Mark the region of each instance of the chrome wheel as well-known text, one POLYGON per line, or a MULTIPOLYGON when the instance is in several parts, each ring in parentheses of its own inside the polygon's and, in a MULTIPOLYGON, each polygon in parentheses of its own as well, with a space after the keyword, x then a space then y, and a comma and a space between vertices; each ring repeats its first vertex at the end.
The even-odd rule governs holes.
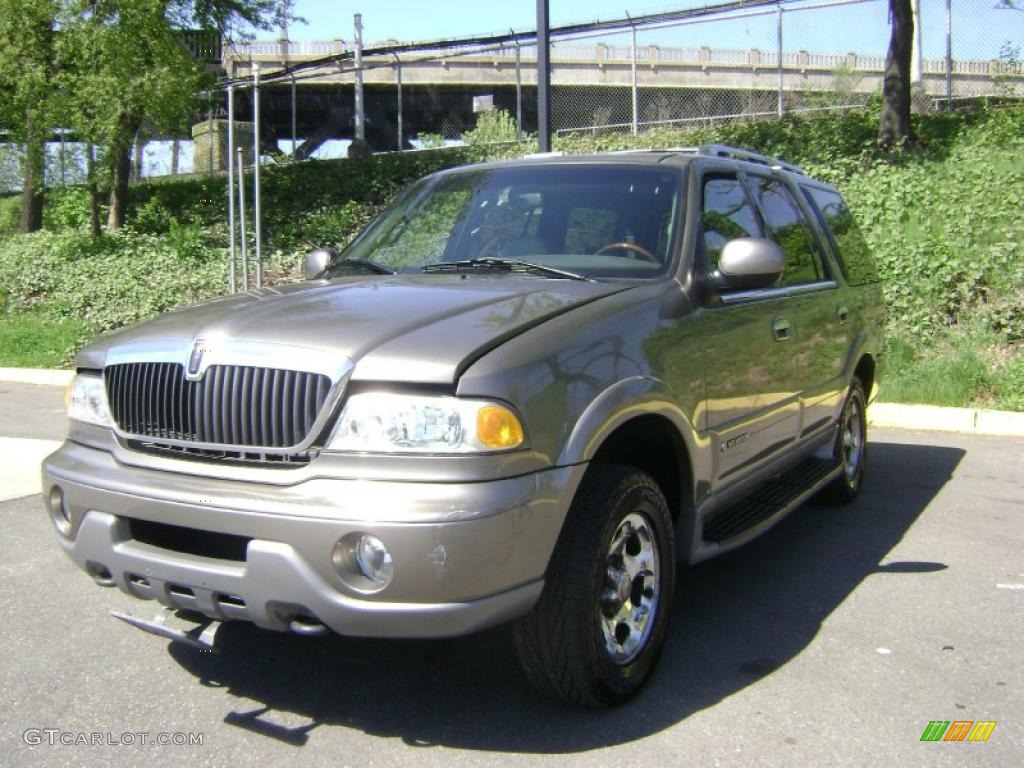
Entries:
POLYGON ((860 401, 855 398, 851 398, 846 409, 845 416, 841 429, 841 445, 843 468, 846 480, 850 483, 855 482, 860 471, 864 450, 864 438, 863 421, 860 401))
POLYGON ((620 665, 629 664, 643 651, 654 626, 660 595, 660 569, 657 543, 653 527, 643 513, 633 512, 626 516, 619 525, 607 550, 605 566, 605 582, 600 595, 598 614, 605 649, 613 663, 620 665))

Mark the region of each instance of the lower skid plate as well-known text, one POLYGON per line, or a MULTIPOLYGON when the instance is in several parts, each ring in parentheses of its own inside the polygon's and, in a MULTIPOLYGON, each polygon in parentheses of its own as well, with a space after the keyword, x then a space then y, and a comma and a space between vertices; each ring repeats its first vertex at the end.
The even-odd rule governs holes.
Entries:
POLYGON ((117 611, 111 611, 112 616, 143 631, 175 642, 179 642, 193 647, 203 651, 218 653, 219 649, 215 645, 217 631, 223 622, 211 619, 208 623, 199 625, 195 628, 187 631, 167 626, 167 619, 175 613, 169 609, 165 608, 150 621, 117 611))

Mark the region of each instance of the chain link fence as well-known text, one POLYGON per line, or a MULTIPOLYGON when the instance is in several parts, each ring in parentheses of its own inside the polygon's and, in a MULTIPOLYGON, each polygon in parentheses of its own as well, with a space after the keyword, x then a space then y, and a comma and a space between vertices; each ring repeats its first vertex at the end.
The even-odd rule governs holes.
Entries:
MULTIPOLYGON (((889 36, 888 0, 783 0, 777 3, 734 4, 730 11, 687 11, 614 24, 575 25, 570 32, 552 30, 551 130, 560 135, 708 125, 726 121, 774 119, 786 114, 843 109, 864 104, 880 94, 889 36)), ((385 41, 368 45, 360 70, 356 70, 351 40, 267 40, 222 45, 222 62, 227 79, 233 79, 234 118, 243 135, 251 136, 254 121, 251 81, 257 68, 260 74, 260 154, 265 162, 346 156, 356 131, 355 80, 362 75, 365 139, 372 151, 401 151, 475 140, 514 138, 537 131, 536 48, 529 33, 510 34, 427 46, 385 41), (498 135, 480 135, 480 115, 500 111, 509 116, 498 135)), ((983 98, 1024 98, 1024 11, 994 8, 994 0, 920 0, 913 70, 916 110, 936 110, 983 98)), ((199 103, 191 138, 141 134, 135 153, 136 176, 222 172, 226 148, 227 89, 221 87, 199 103)), ((83 146, 55 141, 49 147, 48 182, 81 182, 83 146)), ((16 176, 17 147, 0 143, 0 181, 16 176)))

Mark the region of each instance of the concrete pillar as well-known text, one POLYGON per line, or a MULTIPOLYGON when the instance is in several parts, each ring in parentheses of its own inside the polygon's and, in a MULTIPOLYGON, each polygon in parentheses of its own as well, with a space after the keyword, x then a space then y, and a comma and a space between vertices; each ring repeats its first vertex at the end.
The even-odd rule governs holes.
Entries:
MULTIPOLYGON (((228 167, 228 120, 216 119, 211 121, 204 121, 193 126, 192 137, 195 143, 193 173, 202 173, 225 172, 228 167), (210 164, 212 157, 212 168, 210 164)), ((246 165, 253 165, 253 145, 255 134, 253 123, 236 121, 234 125, 236 145, 245 149, 244 156, 246 165)))

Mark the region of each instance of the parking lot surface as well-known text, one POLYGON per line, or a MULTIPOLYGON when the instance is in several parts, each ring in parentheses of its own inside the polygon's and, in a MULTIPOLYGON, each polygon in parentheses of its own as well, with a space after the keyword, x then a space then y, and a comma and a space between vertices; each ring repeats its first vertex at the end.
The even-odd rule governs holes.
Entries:
MULTIPOLYGON (((508 634, 503 628, 449 641, 377 641, 287 636, 232 623, 221 628, 219 655, 193 650, 143 633, 109 617, 111 609, 151 618, 157 607, 96 586, 61 553, 38 495, 18 495, 0 503, 0 655, 0 765, 260 765, 300 759, 311 765, 386 766, 556 765, 564 766, 1014 766, 1024 764, 1024 440, 876 429, 871 436, 868 477, 860 500, 844 509, 809 503, 761 539, 741 550, 683 572, 665 652, 650 684, 636 701, 611 711, 579 711, 537 698, 518 671, 508 634), (921 742, 921 735, 933 721, 997 721, 987 742, 921 742)), ((0 464, 11 466, 28 442, 62 438, 59 389, 5 384, 0 430, 0 464)))

